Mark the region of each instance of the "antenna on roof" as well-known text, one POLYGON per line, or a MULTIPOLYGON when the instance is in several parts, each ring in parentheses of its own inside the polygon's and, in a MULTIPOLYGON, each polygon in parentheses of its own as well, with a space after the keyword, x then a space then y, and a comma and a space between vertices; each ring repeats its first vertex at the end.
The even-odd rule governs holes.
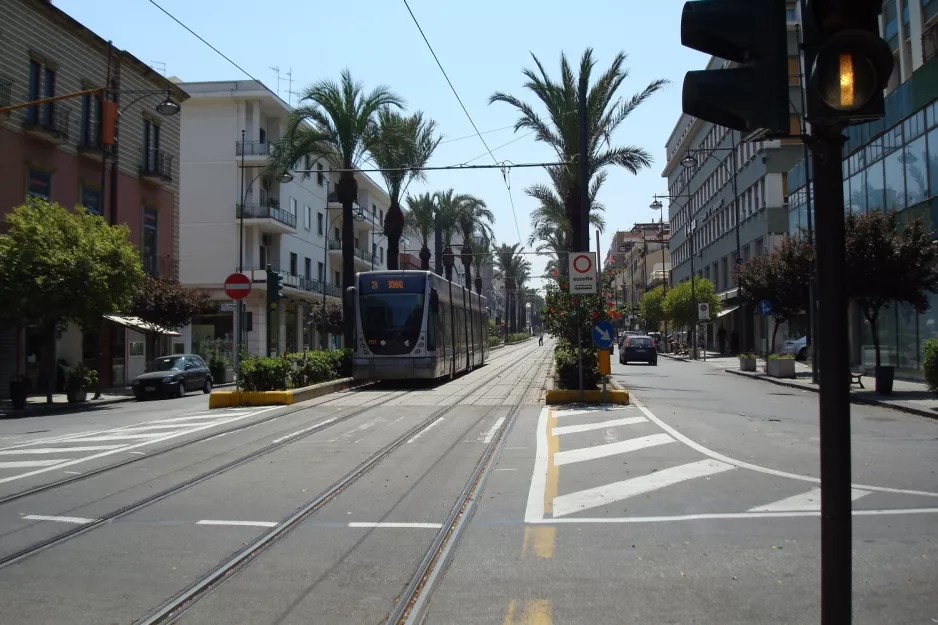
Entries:
POLYGON ((157 61, 151 61, 150 66, 156 71, 164 76, 166 75, 166 63, 157 61))
POLYGON ((288 84, 287 95, 288 93, 288 105, 292 106, 292 96, 295 94, 292 90, 292 84, 293 80, 292 75, 292 66, 286 73, 288 84))
POLYGON ((276 92, 279 98, 280 90, 281 74, 279 66, 270 66, 270 69, 275 72, 277 79, 277 87, 276 92))

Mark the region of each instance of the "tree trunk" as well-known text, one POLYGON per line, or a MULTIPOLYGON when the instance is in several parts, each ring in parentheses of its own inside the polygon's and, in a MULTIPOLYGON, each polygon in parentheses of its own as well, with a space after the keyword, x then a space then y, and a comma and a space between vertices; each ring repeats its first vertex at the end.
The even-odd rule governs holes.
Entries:
POLYGON ((357 198, 358 186, 354 176, 351 172, 346 171, 341 174, 337 187, 337 196, 343 208, 342 221, 342 300, 344 311, 344 347, 352 347, 354 342, 353 329, 354 312, 345 296, 347 289, 353 286, 355 274, 354 266, 355 250, 353 204, 357 198))
POLYGON ((420 249, 419 256, 421 262, 420 267, 422 271, 430 271, 430 263, 431 253, 429 249, 425 246, 420 249))
POLYGON ((881 356, 879 339, 878 334, 878 310, 872 314, 867 314, 866 317, 870 324, 871 334, 874 343, 875 363, 876 368, 881 366, 881 356))
POLYGON ((775 322, 774 324, 771 341, 771 349, 770 353, 775 353, 776 340, 776 336, 777 332, 780 322, 778 317, 774 317, 775 322))
POLYGON ((443 243, 442 234, 439 221, 439 213, 436 213, 434 220, 434 271, 439 275, 443 276, 443 243))
POLYGON ((470 243, 465 243, 461 249, 461 259, 465 272, 465 288, 471 292, 472 286, 471 270, 473 257, 472 258, 473 250, 470 243))
POLYGON ((452 278, 455 258, 452 248, 448 245, 443 250, 442 258, 445 276, 448 281, 452 282, 452 278))
POLYGON ((46 391, 46 404, 53 404, 53 395, 55 391, 57 378, 56 343, 56 334, 57 322, 52 322, 46 327, 47 344, 44 349, 46 361, 46 374, 47 378, 46 391))
POLYGON ((477 275, 475 279, 475 287, 477 294, 481 296, 482 292, 483 285, 483 281, 480 275, 477 275))
POLYGON ((387 240, 388 247, 387 252, 387 268, 390 270, 399 270, 400 248, 400 241, 403 233, 404 225, 404 216, 397 200, 392 198, 391 203, 385 216, 385 220, 383 225, 387 240))

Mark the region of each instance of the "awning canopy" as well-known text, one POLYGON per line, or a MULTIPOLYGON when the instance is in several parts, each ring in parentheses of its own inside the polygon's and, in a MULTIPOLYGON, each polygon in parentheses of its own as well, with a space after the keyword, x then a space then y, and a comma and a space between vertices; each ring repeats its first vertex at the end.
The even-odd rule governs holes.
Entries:
POLYGON ((719 318, 729 314, 733 312, 739 308, 739 306, 732 306, 721 311, 717 316, 719 318))
POLYGON ((114 314, 103 315, 104 318, 127 328, 140 332, 154 332, 169 336, 182 336, 179 332, 158 326, 144 321, 139 318, 131 316, 114 314))

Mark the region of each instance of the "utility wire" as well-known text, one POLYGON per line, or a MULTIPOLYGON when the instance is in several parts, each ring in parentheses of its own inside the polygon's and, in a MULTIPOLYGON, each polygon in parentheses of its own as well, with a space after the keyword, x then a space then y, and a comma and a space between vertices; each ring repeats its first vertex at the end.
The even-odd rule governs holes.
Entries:
MULTIPOLYGON (((440 142, 441 145, 466 139, 470 138, 474 138, 479 135, 473 134, 468 135, 451 139, 447 139, 440 142)), ((507 126, 490 130, 484 131, 480 134, 488 134, 514 128, 514 125, 507 126)))
MULTIPOLYGON (((479 138, 496 164, 498 162, 475 123, 447 74, 409 5, 408 0, 402 0, 419 31, 422 37, 455 96, 479 138)), ((503 169, 502 177, 508 191, 513 217, 517 232, 520 242, 522 239, 519 226, 508 177, 503 169)))
MULTIPOLYGON (((498 150, 509 145, 527 137, 535 133, 537 131, 532 131, 530 132, 515 138, 501 145, 497 146, 494 150, 498 150)), ((463 165, 467 165, 472 162, 486 156, 487 153, 483 153, 483 154, 468 160, 463 163, 463 165)))

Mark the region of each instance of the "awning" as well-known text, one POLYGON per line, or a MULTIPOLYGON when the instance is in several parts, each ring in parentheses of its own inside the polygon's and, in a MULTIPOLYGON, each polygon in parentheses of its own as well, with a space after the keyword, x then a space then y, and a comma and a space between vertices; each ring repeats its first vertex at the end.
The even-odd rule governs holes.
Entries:
POLYGON ((123 315, 111 314, 113 315, 103 315, 104 318, 108 320, 130 329, 141 332, 154 332, 169 336, 182 336, 179 332, 148 323, 136 317, 123 315))
POLYGON ((719 318, 729 314, 733 312, 739 308, 739 306, 734 306, 723 310, 719 313, 718 313, 717 317, 719 318))

